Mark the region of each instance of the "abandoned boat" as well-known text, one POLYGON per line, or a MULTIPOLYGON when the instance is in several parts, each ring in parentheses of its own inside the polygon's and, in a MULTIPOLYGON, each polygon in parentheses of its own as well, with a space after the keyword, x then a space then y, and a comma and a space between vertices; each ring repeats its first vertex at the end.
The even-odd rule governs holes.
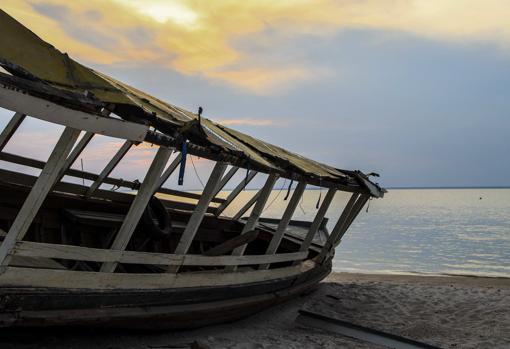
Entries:
POLYGON ((0 327, 55 326, 84 326, 181 329, 234 320, 309 291, 330 272, 334 250, 357 215, 371 197, 383 197, 384 190, 359 171, 340 170, 308 159, 254 138, 158 99, 80 64, 41 39, 0 9, 0 107, 15 113, 0 134, 0 321, 0 327), (29 117, 65 127, 46 162, 4 151, 5 147, 22 122, 29 117), (124 143, 102 171, 96 174, 71 167, 96 134, 121 139, 124 143), (178 169, 180 182, 183 177, 187 158, 190 154, 214 161, 215 165, 201 194, 168 188, 167 178, 178 169), (145 141, 159 149, 141 182, 116 179, 110 175, 129 150, 145 141), (271 220, 260 217, 278 177, 296 183, 281 219, 271 220), (311 222, 293 221, 292 217, 307 186, 322 186, 327 192, 311 222), (265 177, 265 183, 236 214, 225 215, 226 210, 255 176, 265 177), (345 207, 330 234, 324 229, 327 211, 336 193, 348 192, 345 207), (218 195, 239 170, 243 177, 228 195, 218 195), (105 184, 130 189, 124 192, 106 189, 105 184), (40 171, 37 177, 20 168, 31 168, 40 171))

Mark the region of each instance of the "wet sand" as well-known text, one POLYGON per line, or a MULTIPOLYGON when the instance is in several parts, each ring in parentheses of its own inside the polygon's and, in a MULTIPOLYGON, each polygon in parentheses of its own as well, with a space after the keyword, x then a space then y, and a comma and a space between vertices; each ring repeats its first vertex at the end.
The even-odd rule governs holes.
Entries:
POLYGON ((382 348, 375 345, 294 323, 299 309, 305 309, 349 322, 418 340, 444 348, 510 348, 510 279, 448 276, 380 275, 334 273, 321 283, 315 292, 237 322, 181 332, 136 333, 131 331, 103 332, 96 330, 84 330, 22 331, 4 330, 0 331, 0 348, 92 348, 96 349, 159 348, 230 348, 234 349, 255 348, 382 348))

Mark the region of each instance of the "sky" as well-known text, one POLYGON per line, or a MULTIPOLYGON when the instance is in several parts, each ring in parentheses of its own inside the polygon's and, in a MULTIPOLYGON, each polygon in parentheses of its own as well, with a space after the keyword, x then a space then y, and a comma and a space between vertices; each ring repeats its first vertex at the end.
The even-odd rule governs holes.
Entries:
MULTIPOLYGON (((217 0, 213 1, 109 0, 65 1, 61 0, 2 0, 0 7, 57 48, 83 63, 167 101, 194 111, 202 105, 206 117, 334 167, 380 173, 379 182, 385 186, 510 186, 510 1, 502 0, 272 0, 217 0)), ((62 128, 31 120, 25 123, 6 150, 44 159, 62 128)), ((119 140, 97 137, 82 156, 87 170, 100 170, 121 144, 119 140)), ((141 178, 156 149, 147 144, 133 149, 115 174, 124 178, 141 178)), ((203 182, 211 166, 210 162, 195 157, 194 162, 203 182)), ((186 188, 199 188, 197 176, 188 167, 186 188)), ((6 123, 11 113, 0 111, 0 126, 6 123)))

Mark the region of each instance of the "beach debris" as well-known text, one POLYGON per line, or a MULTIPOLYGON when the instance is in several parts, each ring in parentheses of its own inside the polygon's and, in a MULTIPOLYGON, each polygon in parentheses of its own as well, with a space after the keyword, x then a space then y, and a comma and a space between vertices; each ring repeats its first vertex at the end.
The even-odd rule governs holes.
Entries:
POLYGON ((317 328, 324 330, 334 332, 349 337, 390 348, 401 349, 440 349, 440 348, 426 343, 420 342, 404 337, 393 334, 380 331, 330 317, 317 313, 301 309, 298 316, 295 321, 301 325, 317 328))

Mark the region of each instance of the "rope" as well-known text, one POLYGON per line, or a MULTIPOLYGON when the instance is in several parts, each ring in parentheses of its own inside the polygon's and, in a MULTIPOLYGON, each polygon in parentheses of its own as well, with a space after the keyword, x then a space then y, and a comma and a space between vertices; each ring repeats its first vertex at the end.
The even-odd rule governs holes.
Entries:
POLYGON ((203 189, 205 189, 205 186, 202 181, 195 166, 193 159, 193 155, 190 155, 190 157, 192 165, 193 168, 197 178, 198 178, 199 181, 202 186, 203 189))
POLYGON ((268 209, 271 207, 271 206, 276 200, 279 196, 286 184, 287 179, 284 179, 284 182, 276 196, 273 199, 262 212, 261 215, 268 209))

